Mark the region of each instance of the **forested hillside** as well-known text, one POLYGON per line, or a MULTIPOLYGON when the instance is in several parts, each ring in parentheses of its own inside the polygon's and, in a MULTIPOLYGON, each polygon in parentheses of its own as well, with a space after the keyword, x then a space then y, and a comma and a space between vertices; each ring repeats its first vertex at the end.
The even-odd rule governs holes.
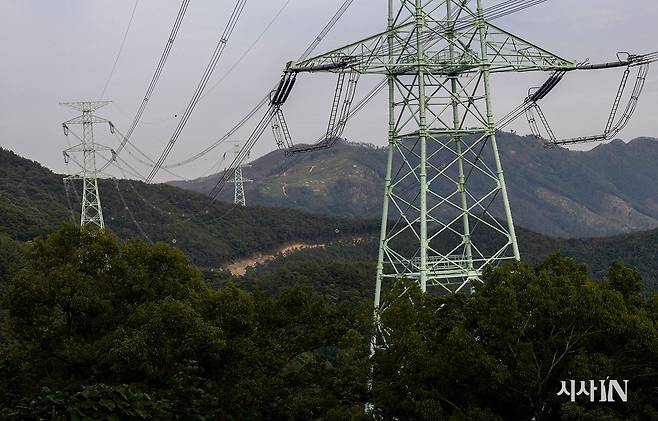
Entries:
MULTIPOLYGON (((208 274, 210 281, 217 285, 221 285, 230 280, 248 288, 263 289, 276 294, 301 282, 315 287, 326 296, 338 300, 357 301, 361 299, 371 299, 374 293, 378 241, 373 237, 356 241, 343 241, 316 249, 306 249, 284 256, 262 265, 257 265, 243 277, 231 277, 228 273, 218 274, 208 274)), ((532 263, 537 263, 556 253, 583 263, 587 266, 589 274, 595 279, 604 279, 611 264, 618 261, 639 269, 643 276, 644 283, 648 289, 658 289, 658 230, 615 237, 590 239, 558 239, 543 236, 520 228, 517 232, 523 260, 532 263)))
MULTIPOLYGON (((498 138, 515 222, 521 226, 546 235, 565 237, 607 236, 658 228, 658 165, 658 139, 639 138, 627 143, 618 140, 600 145, 588 152, 572 151, 564 148, 546 149, 541 142, 531 137, 522 137, 501 131, 498 138)), ((246 176, 255 181, 245 186, 249 203, 293 208, 317 213, 355 218, 376 217, 381 214, 386 153, 385 149, 361 144, 343 142, 328 150, 285 158, 281 152, 273 152, 253 162, 251 167, 244 170, 246 176)), ((220 174, 188 182, 175 182, 177 186, 204 193, 210 191, 220 174)))
MULTIPOLYGON (((313 215, 287 209, 252 206, 240 208, 221 202, 211 202, 205 196, 166 185, 148 185, 139 182, 102 180, 100 185, 107 226, 123 239, 137 237, 166 243, 182 250, 198 265, 204 268, 218 268, 237 258, 250 256, 260 252, 269 252, 286 243, 304 241, 321 244, 359 237, 366 239, 358 246, 338 246, 339 259, 349 262, 360 262, 356 266, 372 265, 376 256, 376 239, 379 233, 378 222, 313 215)), ((0 150, 0 232, 16 240, 27 241, 38 235, 44 235, 60 227, 62 222, 71 218, 61 177, 36 163, 20 157, 9 151, 0 150)), ((658 279, 658 230, 605 238, 563 240, 544 236, 520 227, 517 232, 524 259, 535 262, 557 251, 590 265, 594 277, 601 278, 605 273, 609 264, 616 259, 641 269, 649 286, 654 286, 658 279)), ((287 259, 292 261, 314 256, 330 263, 331 254, 321 255, 334 246, 328 248, 301 252, 287 259)), ((74 190, 70 191, 70 199, 77 221, 79 204, 74 190)), ((355 282, 371 289, 373 270, 366 277, 355 282)), ((353 273, 363 273, 360 268, 353 273)), ((342 278, 353 278, 353 274, 342 278)))
MULTIPOLYGON (((138 237, 154 242, 164 242, 183 250, 196 264, 206 267, 220 266, 234 259, 260 251, 268 251, 283 243, 295 241, 322 241, 377 231, 377 223, 306 214, 296 211, 258 207, 241 208, 217 201, 211 202, 207 197, 167 185, 147 185, 142 182, 101 180, 100 187, 106 225, 123 239, 138 237)), ((0 149, 0 231, 17 240, 25 241, 52 232, 68 220, 78 221, 80 181, 69 193, 73 214, 69 209, 61 175, 55 174, 37 163, 20 157, 9 151, 0 149)))

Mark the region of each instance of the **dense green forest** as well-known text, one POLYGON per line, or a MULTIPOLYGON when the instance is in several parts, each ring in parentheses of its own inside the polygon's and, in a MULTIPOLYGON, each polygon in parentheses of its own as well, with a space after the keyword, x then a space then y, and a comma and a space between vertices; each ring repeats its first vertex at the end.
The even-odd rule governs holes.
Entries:
MULTIPOLYGON (((226 272, 203 272, 212 285, 220 286, 230 282, 236 283, 247 289, 258 288, 276 294, 289 287, 302 283, 312 286, 320 291, 327 297, 351 301, 372 298, 374 293, 374 275, 376 271, 378 240, 371 237, 353 241, 338 241, 321 248, 306 249, 282 256, 268 263, 257 265, 241 277, 235 277, 226 272)), ((589 273, 594 279, 601 280, 606 277, 609 266, 617 260, 639 269, 643 276, 644 283, 648 289, 658 289, 658 230, 617 237, 594 239, 556 239, 542 236, 520 228, 517 233, 523 259, 529 263, 536 264, 553 254, 558 253, 586 264, 589 273)))
MULTIPOLYGON (((349 244, 341 249, 330 252, 341 260, 356 262, 357 268, 350 268, 356 273, 369 274, 367 279, 360 277, 360 282, 371 288, 373 271, 365 272, 359 268, 364 265, 370 265, 375 255, 376 243, 369 243, 364 247, 350 248, 348 239, 355 237, 376 238, 379 232, 379 221, 346 219, 314 215, 288 209, 253 206, 246 208, 235 207, 223 202, 212 202, 205 196, 165 185, 150 185, 128 180, 103 180, 100 185, 107 226, 122 240, 139 237, 155 242, 161 241, 182 250, 199 268, 217 270, 233 260, 262 252, 269 252, 288 242, 300 242, 349 244)), ((15 240, 27 241, 38 235, 50 233, 71 217, 61 176, 33 162, 6 150, 0 149, 0 233, 4 233, 15 240)), ((641 270, 649 287, 658 286, 658 230, 605 238, 567 240, 544 236, 517 226, 517 234, 524 259, 534 263, 557 251, 587 264, 595 278, 603 278, 611 262, 618 259, 641 270)), ((306 252, 291 258, 303 264, 301 259, 327 262, 329 254, 322 250, 316 254, 306 252)), ((69 192, 75 221, 78 217, 78 202, 73 186, 69 192)))
MULTIPOLYGON (((166 185, 153 185, 127 180, 101 180, 100 186, 106 225, 123 240, 139 236, 154 242, 161 241, 181 249, 200 267, 218 267, 237 258, 261 251, 269 251, 286 242, 299 241, 326 241, 348 236, 377 232, 378 222, 350 220, 308 214, 284 209, 256 207, 242 208, 209 199, 205 196, 166 185)), ((38 235, 43 235, 53 231, 64 221, 79 218, 79 184, 72 184, 67 198, 61 177, 35 162, 20 157, 12 152, 0 148, 0 231, 17 240, 27 241, 38 235), (72 215, 67 203, 71 203, 72 215)))
POLYGON ((346 285, 360 280, 337 261, 334 270, 318 274, 316 287, 299 285, 293 272, 275 271, 266 279, 254 271, 247 275, 254 282, 248 291, 230 282, 216 289, 204 283, 202 275, 181 252, 165 244, 149 245, 140 240, 120 241, 108 231, 82 229, 69 225, 46 237, 31 240, 22 256, 21 244, 0 236, 0 274, 3 293, 0 345, 0 419, 174 419, 278 419, 282 420, 337 419, 473 420, 633 420, 658 419, 658 294, 645 294, 639 271, 615 262, 601 282, 592 280, 583 265, 555 255, 533 265, 519 263, 487 271, 475 295, 437 296, 423 293, 401 279, 386 290, 381 321, 386 331, 373 330, 372 305, 357 294, 329 295, 318 289, 324 282, 346 285), (629 380, 628 403, 591 403, 586 398, 572 402, 558 394, 561 380, 609 379, 629 380), (372 333, 387 344, 369 358, 372 333), (263 288, 275 282, 282 286, 274 295, 263 288), (367 402, 372 409, 367 416, 363 411, 367 402))

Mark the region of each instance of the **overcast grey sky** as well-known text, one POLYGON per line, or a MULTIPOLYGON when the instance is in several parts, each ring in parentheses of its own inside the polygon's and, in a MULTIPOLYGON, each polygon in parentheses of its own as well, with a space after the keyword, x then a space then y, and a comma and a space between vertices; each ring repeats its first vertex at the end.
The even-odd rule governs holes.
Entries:
MULTIPOLYGON (((0 145, 63 173, 65 169, 61 152, 68 145, 60 124, 77 114, 58 105, 59 101, 98 100, 111 68, 135 0, 0 0, 0 145)), ((170 162, 185 158, 219 138, 267 92, 279 77, 285 62, 298 57, 334 13, 343 0, 292 0, 275 24, 232 74, 227 72, 279 10, 286 0, 250 0, 209 86, 223 80, 200 103, 170 156, 170 162)), ((654 0, 554 0, 497 21, 499 25, 568 59, 611 62, 617 51, 646 52, 658 50, 658 3, 654 0)), ((234 0, 192 0, 167 66, 149 106, 132 140, 153 157, 159 155, 177 123, 176 116, 185 108, 233 8, 234 0)), ((98 112, 125 131, 141 102, 181 2, 176 0, 140 0, 127 42, 105 97, 114 103, 98 112)), ((559 137, 600 133, 621 77, 621 70, 570 75, 546 101, 544 106, 559 137)), ((293 136, 301 142, 316 138, 325 129, 334 83, 332 78, 303 74, 286 108, 293 136)), ((358 0, 316 51, 320 52, 382 30, 385 24, 386 0, 358 0)), ((637 113, 621 137, 627 140, 640 136, 658 136, 658 73, 651 72, 637 113)), ((344 132, 350 140, 385 145, 386 111, 383 97, 372 103, 344 132)), ((546 74, 497 76, 494 82, 495 110, 499 117, 521 102, 529 87, 542 83, 546 74)), ((205 174, 227 149, 228 145, 205 159, 179 171, 188 178, 205 174)), ((262 155, 275 147, 268 130, 253 155, 262 155)), ((96 139, 114 148, 118 141, 99 126, 96 139)), ((522 134, 529 130, 520 122, 514 128, 522 134)), ((359 92, 366 93, 369 83, 363 83, 359 92)), ((484 0, 487 6, 500 2, 484 0)), ((135 164, 143 173, 147 170, 135 164)))

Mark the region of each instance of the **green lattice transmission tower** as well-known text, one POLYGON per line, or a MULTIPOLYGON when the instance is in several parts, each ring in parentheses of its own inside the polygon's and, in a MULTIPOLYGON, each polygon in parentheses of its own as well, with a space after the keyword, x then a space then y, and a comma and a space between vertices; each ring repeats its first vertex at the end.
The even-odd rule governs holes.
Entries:
POLYGON ((472 282, 480 281, 484 266, 520 258, 497 142, 490 79, 492 73, 511 72, 574 70, 575 64, 514 35, 487 21, 481 0, 472 5, 466 0, 389 1, 387 31, 319 56, 287 65, 288 73, 315 72, 382 74, 388 78, 389 111, 386 183, 376 285, 375 307, 379 307, 382 283, 394 278, 414 279, 423 291, 434 286, 449 292, 469 291, 472 282))
POLYGON ((78 162, 81 168, 80 172, 69 176, 64 179, 65 184, 75 180, 82 180, 81 213, 80 226, 94 225, 104 229, 104 221, 98 184, 99 172, 96 165, 97 153, 101 151, 108 151, 113 153, 110 148, 97 144, 94 140, 93 124, 106 123, 110 125, 110 130, 114 133, 114 127, 110 121, 94 115, 95 111, 109 103, 109 101, 90 101, 86 102, 70 102, 60 104, 81 112, 83 114, 62 124, 66 136, 72 133, 70 125, 82 125, 82 134, 74 136, 81 142, 63 151, 67 164, 74 153, 82 155, 82 162, 78 162))
POLYGON ((241 146, 238 142, 234 146, 234 153, 236 157, 236 162, 238 162, 233 173, 233 179, 227 182, 234 184, 234 197, 233 204, 245 207, 246 205, 246 197, 244 187, 244 183, 250 183, 254 181, 243 177, 243 168, 250 166, 245 164, 240 163, 238 159, 240 155, 241 150, 241 146))

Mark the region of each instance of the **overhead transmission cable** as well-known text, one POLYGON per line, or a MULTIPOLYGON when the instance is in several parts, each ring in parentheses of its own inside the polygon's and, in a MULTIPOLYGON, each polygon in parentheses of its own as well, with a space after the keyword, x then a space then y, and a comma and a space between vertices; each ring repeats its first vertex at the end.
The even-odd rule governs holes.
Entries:
MULTIPOLYGON (((169 211, 165 211, 149 201, 139 193, 128 175, 140 181, 145 181, 146 177, 122 158, 117 155, 112 163, 121 173, 123 177, 139 198, 150 207, 156 210, 166 216, 174 216, 174 213, 169 211)), ((210 213, 207 208, 202 211, 192 213, 187 217, 178 217, 180 220, 172 224, 174 225, 186 222, 190 220, 197 215, 210 213)), ((133 158, 138 159, 130 150, 130 149, 126 146, 126 150, 133 158)), ((226 158, 225 154, 218 164, 219 165, 223 164, 226 158)), ((189 198, 180 203, 187 203, 191 200, 189 198)), ((211 172, 216 166, 214 163, 213 166, 209 171, 211 172)), ((127 146, 132 146, 132 142, 128 142, 127 146)), ((106 159, 108 158, 101 154, 102 158, 106 159)), ((216 219, 219 220, 223 219, 223 217, 216 219)), ((135 217, 131 215, 131 218, 135 219, 135 217)), ((175 177, 177 175, 172 173, 175 177)))
POLYGON ((269 102, 269 91, 268 94, 253 108, 232 128, 223 136, 200 152, 182 161, 173 164, 163 165, 163 168, 173 168, 185 165, 197 160, 211 152, 231 137, 240 129, 255 115, 269 102))
MULTIPOLYGON (((269 31, 290 4, 292 0, 286 0, 285 2, 252 43, 234 63, 216 82, 205 90, 200 99, 203 99, 226 80, 253 50, 269 31)), ((142 124, 160 124, 172 120, 185 111, 181 110, 176 113, 174 117, 164 118, 160 120, 147 122, 142 122, 142 124)), ((112 104, 123 114, 127 114, 119 108, 116 104, 112 104)), ((163 165, 163 167, 168 167, 167 165, 163 165)))
POLYGON ((300 57, 297 61, 302 61, 309 57, 310 55, 317 47, 332 29, 352 4, 354 0, 346 0, 332 18, 314 40, 308 47, 300 57))
MULTIPOLYGON (((264 104, 257 109, 255 108, 254 114, 258 112, 266 103, 270 103, 270 106, 255 128, 250 136, 234 159, 229 168, 229 170, 224 172, 213 189, 209 194, 213 201, 215 200, 223 188, 225 183, 235 170, 236 166, 241 164, 249 155, 251 150, 273 118, 277 113, 278 107, 272 104, 270 98, 271 92, 277 91, 282 82, 277 82, 260 103, 264 104)), ((354 0, 345 0, 337 11, 316 37, 298 59, 299 62, 307 59, 342 17, 352 4, 354 0)), ((213 147, 208 149, 213 149, 224 141, 220 139, 213 147)))
POLYGON ((132 25, 139 2, 139 0, 135 0, 134 6, 133 6, 129 21, 123 36, 120 46, 109 75, 106 81, 99 99, 101 99, 104 97, 108 87, 114 75, 118 63, 121 56, 129 33, 132 25))
MULTIPOLYGON (((193 212, 186 212, 181 215, 176 212, 180 209, 176 209, 169 211, 161 208, 150 201, 142 194, 138 190, 132 181, 126 177, 126 169, 117 163, 112 163, 116 168, 120 170, 128 184, 138 198, 151 208, 165 217, 170 218, 174 218, 174 222, 167 222, 167 226, 170 227, 187 223, 191 221, 198 216, 208 215, 212 218, 198 222, 205 224, 213 224, 223 220, 237 208, 232 206, 227 210, 222 212, 217 216, 213 216, 210 211, 210 206, 212 202, 206 202, 205 208, 201 210, 193 212)), ((163 222, 145 222, 143 219, 140 225, 133 214, 132 219, 136 226, 151 225, 156 226, 160 226, 163 222)), ((189 203, 189 198, 182 202, 174 203, 168 200, 167 203, 175 207, 180 204, 189 203)))
MULTIPOLYGON (((138 162, 151 168, 155 165, 155 161, 139 148, 124 135, 115 127, 115 131, 116 135, 125 140, 125 148, 129 155, 130 155, 138 162), (137 152, 142 158, 139 157, 126 146, 129 146, 137 152)), ((163 171, 177 179, 189 181, 187 178, 172 171, 165 168, 163 171)), ((147 177, 141 176, 138 178, 145 181, 147 177)), ((118 155, 114 156, 119 159, 118 155)))
POLYGON ((153 242, 148 235, 144 230, 135 217, 133 213, 129 207, 120 189, 118 180, 114 177, 114 184, 120 199, 124 206, 124 208, 140 233, 146 239, 149 244, 153 244, 153 242))
MULTIPOLYGON (((172 176, 179 178, 185 178, 166 170, 191 163, 211 152, 237 132, 241 128, 259 111, 265 106, 269 99, 269 93, 231 129, 223 136, 200 152, 180 162, 161 166, 172 176)), ((490 19, 495 19, 547 1, 549 0, 509 0, 485 9, 485 18, 490 19)), ((320 43, 351 5, 354 0, 346 0, 332 18, 300 57, 298 61, 306 59, 320 43)), ((122 135, 123 141, 117 150, 117 154, 129 143, 136 151, 151 163, 148 163, 138 159, 143 164, 151 166, 156 163, 135 145, 129 142, 132 131, 126 135, 122 135)), ((235 67, 264 35, 291 1, 288 0, 266 27, 256 40, 236 63, 235 67)), ((146 94, 145 101, 131 127, 131 130, 135 127, 150 95, 146 94)), ((169 41, 173 42, 178 29, 174 29, 169 41)), ((368 98, 366 103, 360 103, 364 106, 373 98, 368 98)), ((161 65, 165 62, 161 58, 161 65)), ((151 86, 155 87, 153 81, 151 86)), ((155 75, 159 75, 158 70, 155 75)), ((108 163, 103 169, 107 167, 108 163)))
MULTIPOLYGON (((278 80, 271 89, 267 91, 266 95, 233 127, 224 135, 200 152, 181 161, 163 166, 166 168, 172 168, 182 166, 190 163, 213 151, 231 137, 269 103, 270 99, 270 93, 276 89, 279 83, 278 80)), ((345 0, 337 11, 317 36, 313 40, 303 54, 299 57, 298 62, 307 59, 310 55, 336 24, 352 4, 354 0, 345 0)))
MULTIPOLYGON (((270 91, 254 108, 223 136, 200 152, 182 161, 167 165, 162 168, 172 168, 182 166, 188 164, 197 160, 211 152, 222 144, 241 128, 257 113, 266 105, 269 100, 270 91)), ((485 17, 490 20, 497 19, 522 10, 549 1, 547 0, 509 0, 485 9, 485 17)), ((333 17, 298 60, 302 61, 309 57, 314 50, 335 25, 353 2, 353 0, 346 0, 333 17)), ((382 89, 386 85, 380 83, 355 107, 353 112, 347 117, 350 118, 371 101, 382 89)), ((262 133, 262 124, 259 124, 256 131, 262 133)), ((465 24, 461 29, 465 28, 469 24, 465 24)), ((237 158, 231 166, 236 163, 237 158)), ((273 89, 276 89, 276 84, 273 89)))
POLYGON ((248 0, 238 0, 234 8, 231 16, 217 44, 209 62, 195 91, 184 113, 164 150, 147 178, 147 182, 151 183, 164 163, 186 125, 198 102, 219 60, 223 54, 225 48, 233 33, 247 1, 248 0))
MULTIPOLYGON (((230 138, 250 120, 257 113, 266 105, 269 100, 270 90, 267 95, 254 107, 233 127, 224 135, 204 149, 198 153, 178 162, 166 165, 162 165, 161 168, 170 169, 186 165, 197 160, 206 155, 214 150, 230 138)), ((508 0, 485 9, 485 17, 490 20, 500 18, 519 11, 549 1, 547 0, 508 0)), ((329 32, 347 10, 354 0, 346 0, 328 23, 300 57, 297 61, 302 61, 309 57, 314 50, 329 32)), ((248 50, 252 48, 265 33, 287 6, 288 2, 286 2, 266 28, 248 50)), ((116 152, 119 153, 128 142, 135 127, 131 128, 116 152)), ((133 144, 131 144, 139 153, 153 163, 153 160, 140 150, 133 144)), ((136 126, 139 119, 137 116, 132 125, 136 126)), ((240 62, 244 56, 248 53, 248 51, 237 61, 240 62)), ((150 95, 145 96, 145 102, 147 101, 150 95)), ((463 25, 462 29, 468 25, 463 25)), ((272 90, 276 89, 276 84, 272 90)), ((140 117, 142 113, 137 113, 140 117)), ((110 164, 106 164, 105 168, 110 164)))
MULTIPOLYGON (((148 206, 153 209, 162 214, 163 216, 172 217, 174 216, 175 212, 163 210, 163 209, 157 206, 144 197, 137 189, 132 181, 127 176, 127 170, 117 163, 114 163, 114 166, 123 174, 124 180, 131 188, 138 198, 148 206)), ((195 215, 191 215, 190 217, 182 221, 176 222, 177 223, 185 222, 195 215)), ((169 204, 174 206, 178 205, 168 201, 169 204)), ((177 204, 189 202, 189 199, 183 202, 177 204)), ((172 225, 170 222, 166 225, 172 225)))
POLYGON ((75 213, 73 209, 72 202, 70 196, 70 189, 71 187, 69 183, 69 179, 65 178, 63 180, 64 185, 67 204, 70 214, 72 223, 76 224, 76 217, 75 213))
MULTIPOLYGON (((158 82, 173 46, 191 0, 183 0, 180 7, 171 31, 160 59, 147 89, 143 100, 138 110, 133 119, 132 123, 115 152, 115 156, 121 153, 126 144, 131 137, 139 122, 145 110, 158 82)), ((101 172, 111 165, 111 162, 107 162, 101 169, 101 172)))
POLYGON ((281 7, 252 43, 225 73, 211 86, 207 89, 201 97, 202 99, 206 96, 224 81, 242 62, 256 46, 260 42, 290 4, 292 0, 286 0, 281 7))
MULTIPOLYGON (((182 217, 177 217, 173 211, 166 211, 153 204, 142 195, 138 191, 131 180, 126 175, 126 169, 117 163, 116 162, 112 164, 123 174, 124 180, 131 188, 137 197, 154 210, 166 217, 175 218, 179 219, 177 222, 167 223, 168 227, 185 223, 190 221, 195 215, 191 215, 186 218, 184 213, 182 217)), ((123 205, 131 220, 141 234, 150 244, 154 243, 143 228, 143 225, 161 226, 162 222, 161 220, 154 222, 139 222, 130 208, 125 197, 120 188, 120 184, 116 178, 113 179, 118 194, 123 205)), ((204 211, 207 215, 208 210, 204 211)))
MULTIPOLYGON (((182 161, 167 165, 166 168, 172 168, 188 164, 202 157, 215 149, 228 139, 258 112, 264 107, 269 100, 270 91, 242 120, 241 120, 223 136, 200 152, 182 161)), ((519 11, 532 6, 549 1, 550 0, 511 0, 490 7, 485 10, 485 17, 488 19, 496 19, 519 11)), ((338 11, 298 60, 302 61, 308 58, 313 51, 333 27, 351 4, 354 0, 346 0, 338 11)), ((276 84, 271 91, 276 89, 276 84)))

